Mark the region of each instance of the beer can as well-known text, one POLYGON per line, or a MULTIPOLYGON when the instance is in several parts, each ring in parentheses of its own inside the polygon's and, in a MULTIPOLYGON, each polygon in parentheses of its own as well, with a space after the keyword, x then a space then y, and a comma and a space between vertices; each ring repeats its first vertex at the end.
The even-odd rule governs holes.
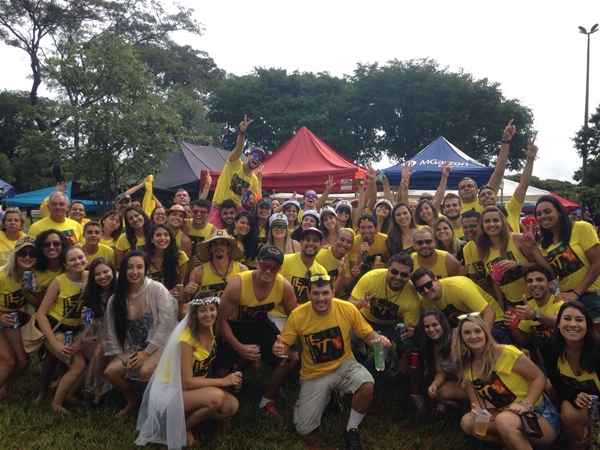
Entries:
POLYGON ((35 275, 33 271, 28 270, 23 272, 23 284, 24 288, 31 292, 35 292, 36 288, 36 284, 35 275))
POLYGON ((88 307, 83 307, 82 310, 83 320, 85 327, 89 327, 92 325, 94 317, 94 312, 92 308, 88 307))
POLYGON ((13 328, 15 329, 19 328, 20 325, 19 320, 19 313, 20 312, 16 311, 10 314, 14 321, 13 328))
POLYGON ((71 345, 73 342, 73 332, 71 331, 65 331, 64 336, 64 345, 67 346, 71 345))

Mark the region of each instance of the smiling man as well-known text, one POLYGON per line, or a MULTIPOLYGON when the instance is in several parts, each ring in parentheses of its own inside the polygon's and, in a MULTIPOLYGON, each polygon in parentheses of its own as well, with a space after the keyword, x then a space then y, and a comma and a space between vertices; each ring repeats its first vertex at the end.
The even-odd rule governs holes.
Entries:
POLYGON ((42 219, 34 223, 29 230, 29 236, 35 237, 45 230, 54 229, 58 231, 73 245, 79 243, 82 237, 83 232, 82 227, 79 223, 67 217, 67 212, 69 208, 69 201, 64 193, 57 191, 50 195, 48 202, 49 216, 42 219))
POLYGON ((422 267, 429 269, 435 274, 437 278, 442 278, 464 274, 464 268, 460 263, 453 255, 446 251, 436 249, 434 236, 431 227, 423 226, 413 232, 413 245, 416 251, 411 254, 415 270, 422 267))

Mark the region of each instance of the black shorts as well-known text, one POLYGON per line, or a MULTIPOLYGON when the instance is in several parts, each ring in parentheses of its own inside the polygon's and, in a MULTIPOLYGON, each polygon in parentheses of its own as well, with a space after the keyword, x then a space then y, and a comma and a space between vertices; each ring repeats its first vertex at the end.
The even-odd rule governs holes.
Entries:
POLYGON ((66 331, 72 331, 74 336, 78 335, 82 330, 83 327, 81 325, 77 326, 70 326, 61 323, 55 330, 56 325, 59 324, 59 321, 50 315, 46 315, 48 320, 52 329, 53 329, 55 333, 63 333, 66 331))
MULTIPOLYGON (((261 361, 273 367, 279 365, 281 361, 281 359, 272 354, 272 347, 276 339, 280 332, 274 323, 268 319, 257 321, 234 320, 228 321, 234 335, 240 343, 259 346, 261 354, 261 361)), ((225 368, 227 369, 238 368, 245 364, 244 360, 238 355, 228 343, 220 341, 215 364, 219 368, 225 368)))

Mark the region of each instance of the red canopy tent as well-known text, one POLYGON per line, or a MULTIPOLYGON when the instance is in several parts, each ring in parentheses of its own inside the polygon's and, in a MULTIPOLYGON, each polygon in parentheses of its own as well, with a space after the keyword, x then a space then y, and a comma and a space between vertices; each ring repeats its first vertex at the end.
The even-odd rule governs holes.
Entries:
POLYGON ((565 198, 551 191, 551 195, 557 199, 568 211, 581 208, 581 205, 578 203, 565 198))
POLYGON ((294 136, 276 150, 264 163, 263 176, 263 188, 283 192, 303 192, 310 189, 320 192, 324 191, 324 185, 328 176, 332 176, 335 184, 334 191, 339 192, 352 192, 357 190, 356 179, 361 178, 366 178, 366 170, 343 157, 304 126, 298 130, 294 136))

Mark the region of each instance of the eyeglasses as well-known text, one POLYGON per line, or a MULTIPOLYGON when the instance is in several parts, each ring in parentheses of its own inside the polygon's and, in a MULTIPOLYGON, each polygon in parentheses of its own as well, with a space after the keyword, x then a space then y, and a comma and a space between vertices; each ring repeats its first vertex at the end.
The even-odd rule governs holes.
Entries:
POLYGON ((279 271, 280 267, 280 265, 273 261, 269 260, 259 260, 258 262, 258 266, 261 271, 275 273, 279 271))
POLYGON ((433 289, 434 281, 432 280, 429 281, 419 286, 415 286, 416 290, 420 293, 424 293, 426 290, 430 290, 433 289))
POLYGON ((389 271, 393 276, 398 276, 404 279, 408 279, 410 276, 410 272, 402 272, 397 269, 393 268, 390 268, 389 271))
POLYGON ((19 257, 23 257, 36 258, 36 254, 34 249, 27 249, 17 252, 16 256, 19 257))
POLYGON ((480 317, 481 313, 479 312, 471 312, 473 313, 464 314, 457 316, 458 321, 462 321, 469 318, 473 318, 480 317))
POLYGON ((414 243, 419 246, 424 245, 430 245, 433 243, 433 239, 425 239, 421 240, 416 240, 414 243))
POLYGON ((62 246, 62 243, 59 241, 48 241, 43 244, 43 245, 45 248, 49 248, 54 247, 58 248, 62 246))

